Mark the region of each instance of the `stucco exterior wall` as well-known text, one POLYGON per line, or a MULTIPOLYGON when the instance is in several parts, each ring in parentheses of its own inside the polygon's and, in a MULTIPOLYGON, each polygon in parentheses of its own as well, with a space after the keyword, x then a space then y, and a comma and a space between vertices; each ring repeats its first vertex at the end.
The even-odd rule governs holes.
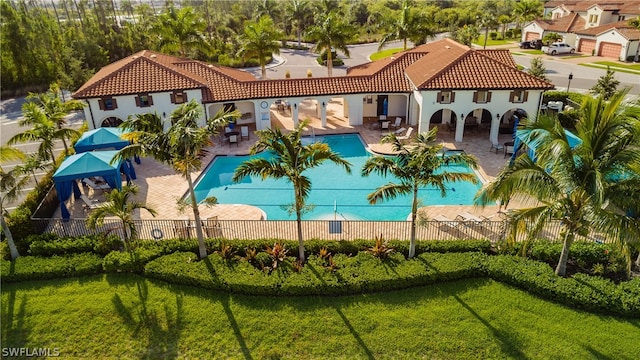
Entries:
MULTIPOLYGON (((101 110, 98 102, 99 98, 87 99, 85 103, 89 105, 85 107, 85 116, 88 121, 89 130, 99 128, 104 120, 110 117, 115 117, 124 121, 130 116, 147 113, 155 113, 162 117, 168 119, 170 115, 180 104, 175 104, 171 103, 171 92, 162 92, 160 93, 151 93, 154 105, 147 107, 137 107, 135 99, 138 94, 130 95, 113 96, 117 103, 117 108, 113 110, 101 110)), ((200 104, 202 100, 201 92, 198 88, 198 90, 187 90, 185 92, 189 101, 194 100, 200 104)), ((169 124, 165 121, 165 130, 169 124)))

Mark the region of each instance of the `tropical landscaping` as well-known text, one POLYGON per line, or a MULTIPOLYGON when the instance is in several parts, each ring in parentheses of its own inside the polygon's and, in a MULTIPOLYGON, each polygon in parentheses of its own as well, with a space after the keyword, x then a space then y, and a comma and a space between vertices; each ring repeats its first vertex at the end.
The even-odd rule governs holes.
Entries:
MULTIPOLYGON (((464 153, 443 157, 444 146, 437 141, 437 128, 402 141, 393 132, 380 140, 391 145, 395 156, 373 156, 358 170, 323 142, 302 143, 305 120, 289 132, 278 128, 257 131, 252 153, 269 151, 274 157, 249 160, 236 169, 232 179, 238 182, 251 175, 288 179, 294 195, 288 211, 296 215, 297 240, 260 237, 247 241, 206 235, 195 198, 193 174, 201 171, 211 138, 241 115, 224 109, 203 121, 202 107, 194 100, 178 106, 169 116, 168 130, 157 113, 134 114, 121 124, 131 144, 120 150, 114 161, 143 156, 168 166, 188 184, 188 196, 180 204, 193 212, 195 239, 142 240, 137 234, 133 213, 157 211, 136 199, 137 187, 130 185, 107 192, 105 206, 91 210, 86 223, 96 233, 81 237, 63 237, 50 233, 36 234, 29 219, 52 185, 51 176, 80 134, 65 127, 64 115, 78 107, 78 102, 62 100, 57 82, 44 94, 31 94, 23 109, 25 131, 13 137, 8 145, 30 141, 42 142, 32 160, 11 146, 0 147, 0 162, 19 159, 26 164, 0 173, 3 240, 0 244, 0 273, 2 277, 1 339, 4 348, 57 348, 62 356, 90 358, 256 358, 506 358, 635 358, 640 352, 640 280, 636 273, 640 261, 640 102, 626 102, 627 89, 618 90, 610 71, 591 88, 592 96, 550 92, 544 96, 577 99, 578 107, 562 114, 521 121, 517 139, 529 148, 515 154, 503 170, 476 195, 477 206, 505 205, 503 238, 496 242, 472 240, 418 241, 414 231, 427 220, 420 215, 417 191, 426 184, 435 186, 444 197, 449 190, 444 183, 472 179, 468 173, 442 172, 443 165, 450 162, 477 168, 477 159, 464 153), (328 161, 365 176, 393 174, 396 179, 374 190, 366 199, 373 204, 409 194, 411 237, 391 240, 376 234, 350 242, 305 238, 301 224, 308 208, 307 197, 313 185, 304 172, 328 161), (11 215, 4 211, 4 200, 13 199, 39 167, 50 172, 11 215), (561 222, 561 238, 554 242, 538 238, 549 221, 561 222), (117 231, 98 232, 107 217, 118 219, 117 231), (64 142, 64 153, 57 157, 53 150, 56 139, 64 142), (570 143, 567 129, 581 142, 570 143)), ((128 3, 133 20, 100 41, 126 38, 144 24, 155 37, 140 38, 166 51, 220 61, 226 46, 237 46, 239 62, 256 61, 264 73, 265 60, 278 50, 272 38, 313 39, 318 54, 324 51, 330 76, 334 49, 348 56, 347 44, 372 32, 358 34, 345 20, 345 3, 323 1, 324 11, 317 19, 303 18, 306 1, 293 0, 282 15, 270 1, 259 2, 253 15, 235 18, 213 10, 228 5, 205 1, 200 8, 166 6, 159 15, 128 3), (228 28, 205 22, 216 16, 227 21, 228 28), (292 27, 274 31, 287 18, 292 27)), ((376 29, 381 46, 391 38, 418 43, 443 26, 437 20, 441 13, 463 17, 458 5, 430 14, 431 5, 419 11, 405 1, 392 4, 387 28, 376 29), (434 19, 433 27, 414 29, 429 13, 434 19)), ((48 22, 52 34, 77 21, 85 32, 112 18, 103 2, 91 9, 64 1, 66 22, 48 22)), ((512 20, 503 16, 497 25, 485 18, 456 22, 459 36, 489 35, 489 31, 512 20)), ((51 13, 39 8, 2 3, 4 17, 13 22, 35 13, 44 25, 51 13)), ((13 91, 38 86, 48 75, 38 78, 15 79, 13 91)), ((349 14, 358 14, 388 5, 360 2, 351 5, 349 14)), ((14 74, 24 74, 15 52, 3 52, 14 74)), ((519 21, 526 19, 522 4, 505 1, 519 21)), ((247 1, 227 8, 231 14, 247 13, 247 1)), ((492 1, 472 9, 500 11, 492 1)), ((83 65, 68 71, 76 81, 83 65)), ((61 85, 72 87, 72 78, 59 78, 61 85)), ((112 46, 121 55, 134 48, 112 46)), ((533 76, 545 76, 539 63, 533 76)), ((60 72, 63 61, 50 65, 60 72)), ((215 206, 215 197, 204 201, 215 206)))

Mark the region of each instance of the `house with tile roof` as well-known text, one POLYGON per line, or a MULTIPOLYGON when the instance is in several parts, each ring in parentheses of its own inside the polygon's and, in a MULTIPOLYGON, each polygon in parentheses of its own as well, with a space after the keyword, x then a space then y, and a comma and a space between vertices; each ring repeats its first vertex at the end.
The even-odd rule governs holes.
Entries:
POLYGON ((463 141, 464 132, 483 128, 488 130, 488 140, 496 143, 501 128, 511 132, 514 112, 536 115, 544 91, 552 89, 553 85, 519 70, 508 50, 475 50, 449 39, 444 39, 402 52, 391 57, 349 68, 345 76, 292 79, 259 80, 247 72, 193 60, 180 58, 145 50, 104 67, 73 94, 74 98, 84 100, 86 117, 90 128, 116 126, 129 116, 153 111, 165 119, 165 128, 169 127, 168 116, 178 105, 193 99, 203 105, 205 117, 212 117, 221 109, 236 109, 242 114, 238 124, 250 124, 258 130, 271 127, 271 114, 274 104, 287 104, 294 125, 298 124, 299 108, 312 102, 324 128, 327 120, 327 106, 332 99, 340 98, 343 105, 342 116, 352 125, 362 125, 365 118, 385 115, 392 120, 399 116, 408 125, 417 126, 418 131, 426 131, 432 126, 444 126, 455 132, 456 141, 463 141))
POLYGON ((640 30, 629 25, 629 20, 640 16, 640 0, 566 0, 564 1, 550 1, 545 3, 545 20, 535 20, 526 25, 523 30, 523 40, 525 41, 543 38, 547 33, 556 32, 566 42, 576 47, 577 51, 589 55, 595 55, 624 61, 635 55, 640 46, 640 30))

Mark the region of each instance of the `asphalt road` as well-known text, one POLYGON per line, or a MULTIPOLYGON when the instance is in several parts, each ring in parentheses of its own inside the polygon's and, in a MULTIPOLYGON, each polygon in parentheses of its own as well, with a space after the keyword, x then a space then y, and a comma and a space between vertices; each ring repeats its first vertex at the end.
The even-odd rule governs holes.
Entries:
MULTIPOLYGON (((0 144, 6 144, 8 140, 16 134, 23 132, 27 129, 20 126, 19 122, 22 117, 21 106, 25 101, 25 97, 2 100, 0 103, 0 144)), ((29 182, 16 201, 8 202, 2 205, 9 211, 12 211, 16 205, 23 201, 26 194, 33 189, 36 184, 36 179, 40 179, 47 172, 44 170, 39 170, 31 177, 29 182)), ((84 120, 84 113, 80 111, 67 116, 67 127, 77 129, 81 127, 84 120)), ((36 152, 40 142, 29 142, 12 145, 17 148, 28 154, 36 152)), ((1 164, 4 171, 10 170, 20 163, 19 161, 12 161, 1 164)), ((61 141, 56 141, 54 151, 56 156, 61 153, 64 148, 61 141)), ((70 94, 66 94, 67 98, 70 94)))

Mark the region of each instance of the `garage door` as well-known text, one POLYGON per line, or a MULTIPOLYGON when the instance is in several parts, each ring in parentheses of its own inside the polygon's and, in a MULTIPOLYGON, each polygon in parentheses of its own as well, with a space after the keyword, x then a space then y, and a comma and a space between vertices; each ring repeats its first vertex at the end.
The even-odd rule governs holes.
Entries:
POLYGON ((527 32, 526 34, 525 41, 529 41, 539 39, 540 37, 540 35, 538 33, 534 32, 527 32))
POLYGON ((596 40, 586 39, 581 39, 578 46, 578 52, 585 53, 583 54, 591 55, 593 50, 595 49, 596 44, 596 40))
POLYGON ((600 44, 600 47, 598 55, 604 57, 619 59, 622 47, 620 44, 617 44, 604 42, 600 44))

